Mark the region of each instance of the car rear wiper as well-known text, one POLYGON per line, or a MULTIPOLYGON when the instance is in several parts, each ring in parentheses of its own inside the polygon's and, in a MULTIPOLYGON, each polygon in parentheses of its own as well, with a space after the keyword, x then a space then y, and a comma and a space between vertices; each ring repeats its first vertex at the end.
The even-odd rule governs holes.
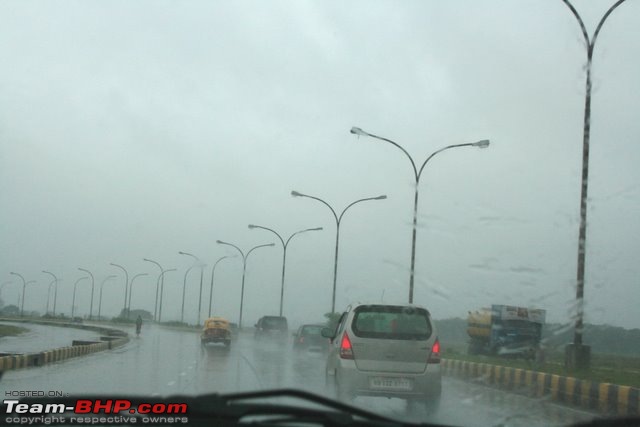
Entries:
MULTIPOLYGON (((123 416, 136 419, 133 423, 139 424, 144 417, 144 425, 154 425, 153 419, 158 419, 157 424, 167 425, 166 417, 188 417, 188 425, 227 426, 249 425, 262 426, 316 425, 321 426, 372 426, 389 427, 430 426, 434 424, 419 424, 400 421, 305 391, 293 389, 275 389, 262 391, 233 393, 227 394, 214 393, 197 396, 176 395, 164 397, 85 395, 54 398, 40 398, 32 397, 20 398, 20 403, 35 404, 63 404, 68 408, 72 408, 78 400, 103 402, 116 399, 131 402, 131 408, 137 408, 143 404, 157 405, 186 404, 188 411, 184 414, 142 415, 138 412, 122 411, 123 416), (254 401, 275 398, 295 398, 321 407, 317 408, 292 404, 260 402, 254 401)), ((78 417, 101 417, 118 415, 101 412, 97 414, 71 414, 78 417)))

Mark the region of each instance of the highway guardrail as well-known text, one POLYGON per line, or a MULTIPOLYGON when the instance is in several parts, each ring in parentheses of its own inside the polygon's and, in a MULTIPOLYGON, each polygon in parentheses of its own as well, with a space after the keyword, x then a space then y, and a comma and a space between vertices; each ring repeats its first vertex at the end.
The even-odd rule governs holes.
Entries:
POLYGON ((640 416, 640 389, 634 387, 593 381, 517 368, 481 363, 449 359, 442 359, 441 364, 443 374, 461 378, 538 398, 548 398, 553 401, 571 406, 592 410, 607 414, 640 416))
POLYGON ((102 335, 100 341, 74 340, 71 346, 64 347, 38 352, 22 354, 8 354, 4 353, 0 355, 0 372, 8 370, 35 367, 64 360, 114 348, 124 345, 129 341, 128 334, 121 330, 97 326, 74 323, 67 323, 56 321, 48 321, 33 319, 24 319, 0 318, 0 321, 12 322, 31 323, 59 327, 63 327, 95 331, 102 335))

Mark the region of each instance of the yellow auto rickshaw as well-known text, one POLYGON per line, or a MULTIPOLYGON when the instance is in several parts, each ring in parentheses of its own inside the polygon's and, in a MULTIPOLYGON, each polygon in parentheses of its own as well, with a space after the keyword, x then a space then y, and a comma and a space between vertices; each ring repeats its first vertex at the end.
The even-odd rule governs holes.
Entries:
POLYGON ((231 331, 229 321, 221 317, 212 317, 205 320, 203 331, 201 335, 201 342, 203 345, 209 343, 222 343, 226 346, 229 347, 231 343, 231 331))

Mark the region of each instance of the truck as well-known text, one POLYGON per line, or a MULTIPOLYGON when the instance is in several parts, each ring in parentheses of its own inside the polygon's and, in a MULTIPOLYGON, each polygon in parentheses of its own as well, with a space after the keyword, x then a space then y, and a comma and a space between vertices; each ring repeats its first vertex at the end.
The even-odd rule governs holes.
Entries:
POLYGON ((542 329, 545 322, 546 311, 541 309, 502 305, 492 305, 491 308, 484 308, 468 313, 468 327, 467 332, 470 338, 468 350, 469 354, 479 354, 534 358, 539 349, 542 336, 542 329))

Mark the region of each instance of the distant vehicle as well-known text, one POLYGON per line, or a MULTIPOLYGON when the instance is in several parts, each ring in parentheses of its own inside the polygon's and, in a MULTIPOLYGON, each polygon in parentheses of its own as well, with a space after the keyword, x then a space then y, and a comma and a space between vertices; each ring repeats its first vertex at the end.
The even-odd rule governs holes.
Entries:
POLYGON ((286 317, 274 316, 264 316, 258 320, 258 321, 255 325, 255 338, 262 338, 269 337, 274 338, 287 338, 288 326, 286 317))
POLYGON ((468 314, 468 327, 467 331, 470 338, 468 354, 481 354, 513 356, 533 358, 539 348, 546 314, 545 310, 503 305, 492 305, 491 309, 483 308, 468 314))
POLYGON ((221 317, 212 317, 205 320, 203 330, 201 334, 201 342, 204 346, 209 343, 222 343, 227 347, 229 347, 231 343, 231 330, 229 322, 225 319, 221 317))
POLYGON ((326 367, 326 379, 329 392, 335 391, 338 399, 342 401, 349 400, 358 395, 404 398, 410 403, 422 406, 433 413, 439 405, 441 390, 440 345, 435 327, 432 322, 428 311, 423 307, 411 305, 358 304, 349 307, 342 315, 335 330, 324 328, 321 333, 325 337, 331 339, 331 343, 326 367))
POLYGON ((75 323, 83 323, 83 318, 78 316, 74 316, 76 317, 73 317, 72 322, 75 323))
POLYGON ((307 324, 299 327, 297 331, 293 334, 294 338, 293 344, 293 348, 299 350, 324 351, 328 349, 329 341, 327 338, 323 337, 321 333, 325 325, 307 324))

